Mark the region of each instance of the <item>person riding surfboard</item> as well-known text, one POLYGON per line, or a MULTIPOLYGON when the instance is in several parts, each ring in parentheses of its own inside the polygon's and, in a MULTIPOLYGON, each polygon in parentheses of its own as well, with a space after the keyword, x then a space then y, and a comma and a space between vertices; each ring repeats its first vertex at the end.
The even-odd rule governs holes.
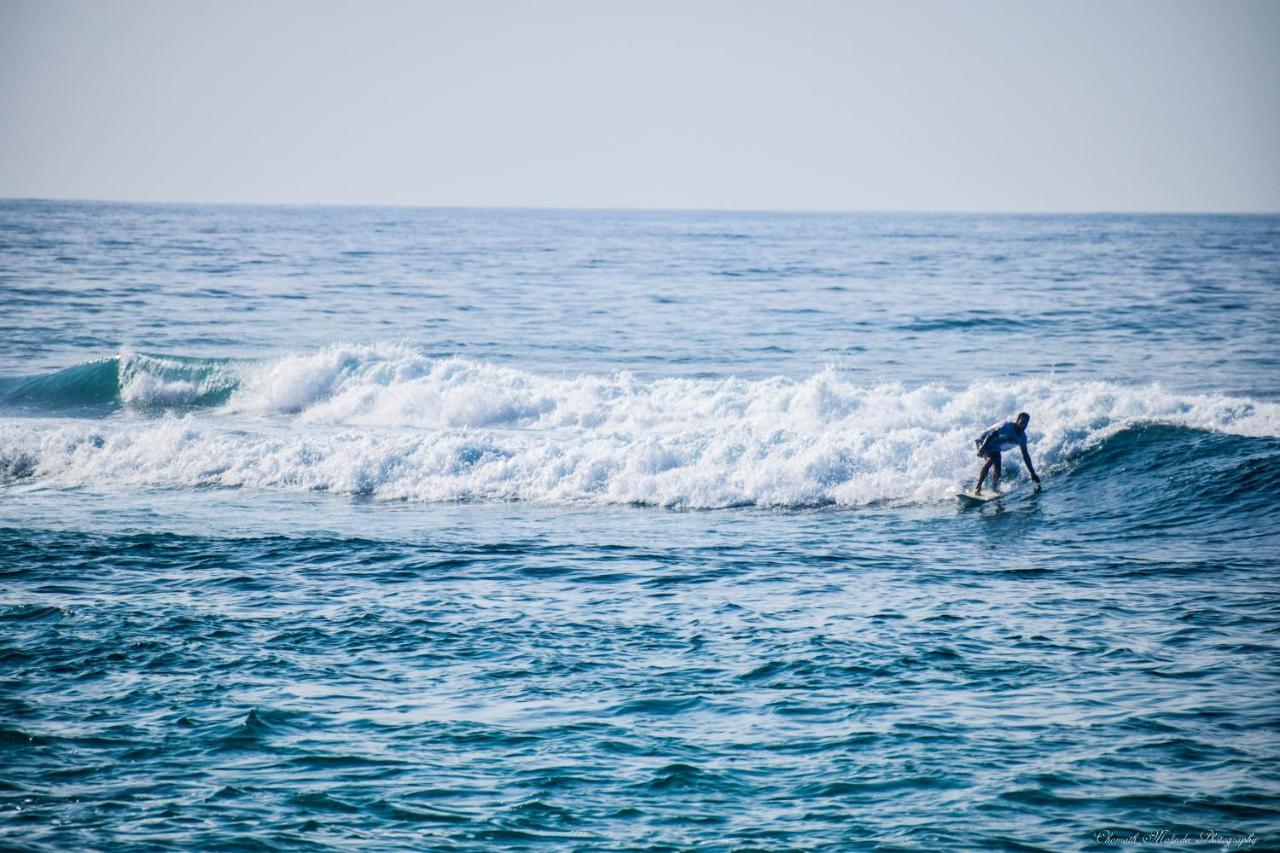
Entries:
POLYGON ((978 455, 986 460, 981 469, 976 485, 974 494, 981 495, 983 483, 989 470, 993 469, 992 484, 993 491, 998 491, 1001 474, 1001 453, 1016 446, 1020 449, 1023 461, 1033 482, 1039 484, 1040 480, 1032 464, 1027 447, 1026 429, 1031 416, 1025 412, 1020 412, 1014 421, 994 424, 983 432, 975 441, 978 455))

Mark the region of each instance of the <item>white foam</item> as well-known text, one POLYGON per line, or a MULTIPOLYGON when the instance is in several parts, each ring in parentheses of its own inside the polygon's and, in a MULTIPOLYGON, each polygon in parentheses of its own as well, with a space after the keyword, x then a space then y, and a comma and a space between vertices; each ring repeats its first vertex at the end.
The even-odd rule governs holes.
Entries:
POLYGON ((182 380, 165 381, 147 373, 138 373, 121 382, 120 389, 121 400, 127 405, 140 407, 155 406, 171 406, 194 403, 200 396, 200 388, 196 383, 182 380))
POLYGON ((1160 387, 1044 379, 975 383, 964 388, 856 384, 830 368, 803 379, 640 379, 628 374, 551 377, 459 358, 431 359, 408 347, 341 347, 269 361, 244 369, 238 389, 221 412, 114 421, 17 420, 0 423, 0 479, 29 474, 57 484, 196 486, 208 485, 325 491, 418 501, 513 500, 565 503, 634 503, 705 508, 747 504, 785 506, 927 501, 947 497, 978 470, 970 438, 988 423, 1024 409, 1032 413, 1031 448, 1036 466, 1044 470, 1119 429, 1138 423, 1162 423, 1255 436, 1280 435, 1280 405, 1219 396, 1175 394, 1160 387))
POLYGON ((136 408, 158 408, 191 405, 212 393, 226 390, 236 384, 237 378, 233 369, 208 367, 198 371, 195 378, 190 377, 191 368, 176 360, 125 351, 118 355, 118 378, 120 399, 126 406, 136 408))

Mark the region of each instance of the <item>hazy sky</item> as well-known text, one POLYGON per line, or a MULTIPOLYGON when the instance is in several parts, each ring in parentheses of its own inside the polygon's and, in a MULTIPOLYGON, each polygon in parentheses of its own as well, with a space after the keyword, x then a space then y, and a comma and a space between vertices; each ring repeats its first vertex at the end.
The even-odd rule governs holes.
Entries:
POLYGON ((288 2, 89 0, 0 0, 0 195, 141 200, 603 207, 979 210, 1280 210, 1280 3, 1273 0, 1107 0, 1103 2, 744 2, 628 0, 624 2, 288 2))

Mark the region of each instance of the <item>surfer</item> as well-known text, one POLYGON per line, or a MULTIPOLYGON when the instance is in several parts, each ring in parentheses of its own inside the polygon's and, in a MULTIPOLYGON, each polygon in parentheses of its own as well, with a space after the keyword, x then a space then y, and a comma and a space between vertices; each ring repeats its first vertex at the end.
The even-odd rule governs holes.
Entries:
POLYGON ((993 491, 998 491, 1001 474, 1001 453, 1016 446, 1020 449, 1023 461, 1033 482, 1039 485, 1040 479, 1034 469, 1027 448, 1026 428, 1031 416, 1025 412, 1020 412, 1013 421, 993 425, 986 430, 975 440, 978 456, 986 460, 981 469, 975 490, 975 494, 981 495, 983 483, 989 470, 993 469, 992 486, 993 491))

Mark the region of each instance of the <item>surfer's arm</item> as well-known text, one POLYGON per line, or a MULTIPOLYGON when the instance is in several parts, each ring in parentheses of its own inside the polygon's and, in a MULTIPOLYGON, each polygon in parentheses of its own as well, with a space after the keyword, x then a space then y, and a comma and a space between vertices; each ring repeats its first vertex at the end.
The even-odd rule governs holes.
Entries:
POLYGON ((1039 485, 1040 479, 1035 470, 1025 443, 1020 446, 1022 458, 1030 474, 1031 480, 1039 485))

